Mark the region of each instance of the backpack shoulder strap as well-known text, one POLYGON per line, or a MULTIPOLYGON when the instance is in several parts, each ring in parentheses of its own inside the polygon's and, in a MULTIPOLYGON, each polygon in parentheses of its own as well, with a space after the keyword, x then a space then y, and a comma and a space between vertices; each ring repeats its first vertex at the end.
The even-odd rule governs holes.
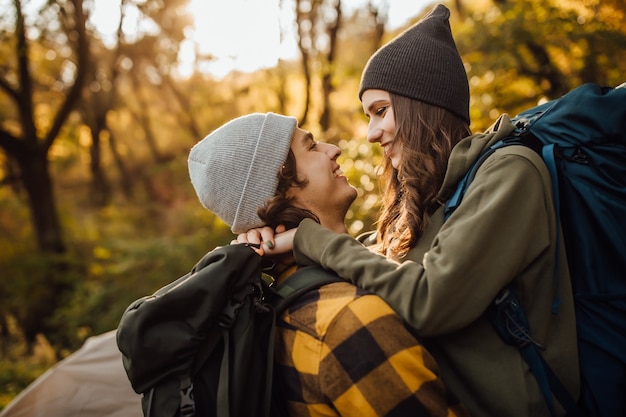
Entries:
POLYGON ((267 297, 270 304, 273 306, 277 316, 285 310, 291 303, 302 295, 309 291, 330 283, 346 281, 333 272, 326 270, 319 266, 315 265, 300 268, 294 273, 283 283, 276 288, 267 297))
POLYGON ((444 208, 444 219, 447 220, 450 216, 458 207, 461 203, 467 189, 473 180, 478 170, 486 159, 493 154, 496 150, 505 146, 516 144, 522 144, 518 136, 511 136, 500 140, 492 145, 480 154, 470 167, 464 176, 459 182, 455 191, 447 201, 444 208))
MULTIPOLYGON (((345 281, 333 272, 326 270, 319 266, 315 265, 300 268, 282 283, 275 288, 271 287, 264 288, 264 294, 265 302, 272 307, 277 317, 291 305, 297 298, 310 291, 318 288, 329 283, 345 281)), ((280 381, 273 381, 273 383, 269 384, 272 388, 272 416, 288 417, 288 413, 283 402, 283 397, 280 392, 280 381)))
MULTIPOLYGON (((506 287, 494 300, 487 311, 486 316, 503 340, 507 343, 518 347, 522 356, 528 364, 538 383, 551 415, 556 416, 552 395, 556 397, 571 417, 582 417, 582 411, 539 352, 541 346, 531 338, 528 322, 526 315, 512 287, 506 287)), ((444 221, 448 219, 454 210, 460 205, 466 191, 483 162, 498 149, 511 145, 523 145, 532 149, 540 155, 548 168, 553 186, 557 224, 557 233, 560 233, 560 210, 558 188, 558 179, 554 157, 555 145, 543 145, 536 137, 528 132, 521 133, 517 130, 514 135, 496 142, 487 149, 476 159, 458 185, 454 193, 446 203, 444 210, 444 221)), ((560 235, 557 236, 555 285, 558 285, 559 249, 560 235)), ((558 311, 559 301, 557 290, 552 308, 553 315, 558 311)))

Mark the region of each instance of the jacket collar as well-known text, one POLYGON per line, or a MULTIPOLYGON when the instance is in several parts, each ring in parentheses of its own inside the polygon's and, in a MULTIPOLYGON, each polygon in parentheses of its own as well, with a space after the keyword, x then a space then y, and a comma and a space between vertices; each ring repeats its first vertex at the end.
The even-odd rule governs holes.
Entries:
POLYGON ((456 188, 457 184, 470 167, 476 158, 486 149, 491 145, 501 139, 509 135, 514 131, 515 127, 511 122, 508 115, 502 114, 496 122, 483 133, 475 134, 461 140, 453 149, 450 156, 446 173, 442 186, 438 194, 439 201, 445 201, 449 198, 456 188))

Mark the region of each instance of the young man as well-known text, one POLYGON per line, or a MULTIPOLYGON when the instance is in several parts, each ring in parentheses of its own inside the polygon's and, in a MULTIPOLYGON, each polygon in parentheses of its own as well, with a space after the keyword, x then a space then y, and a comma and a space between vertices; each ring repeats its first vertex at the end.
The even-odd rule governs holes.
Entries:
MULTIPOLYGON (((397 415, 439 416, 467 415, 463 406, 451 398, 438 374, 436 363, 398 315, 380 297, 363 291, 346 281, 323 286, 304 295, 279 318, 275 354, 277 383, 291 416, 374 416, 397 415)), ((189 170, 192 183, 202 204, 226 222, 236 234, 265 225, 295 227, 306 217, 338 233, 346 233, 344 221, 346 212, 356 196, 356 190, 348 183, 337 162, 340 151, 336 146, 315 141, 311 134, 297 127, 295 118, 268 113, 247 115, 233 120, 213 132, 193 147, 189 157, 189 170)), ((292 253, 273 257, 274 267, 269 272, 280 286, 297 268, 292 253)))

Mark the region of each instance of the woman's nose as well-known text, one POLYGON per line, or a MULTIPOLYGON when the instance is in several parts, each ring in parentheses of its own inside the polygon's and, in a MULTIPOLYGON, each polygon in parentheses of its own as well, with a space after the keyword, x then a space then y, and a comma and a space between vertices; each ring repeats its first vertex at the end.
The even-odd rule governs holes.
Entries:
POLYGON ((370 123, 368 127, 368 129, 367 138, 368 142, 373 143, 379 142, 381 139, 382 133, 382 129, 381 129, 370 123))

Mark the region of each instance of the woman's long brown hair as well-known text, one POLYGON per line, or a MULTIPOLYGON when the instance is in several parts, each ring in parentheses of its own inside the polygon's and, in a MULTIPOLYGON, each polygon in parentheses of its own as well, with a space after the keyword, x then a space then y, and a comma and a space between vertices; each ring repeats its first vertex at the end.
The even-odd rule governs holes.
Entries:
POLYGON ((392 108, 395 117, 396 127, 395 142, 401 144, 401 159, 399 169, 394 169, 389 158, 384 158, 381 168, 380 186, 383 191, 382 210, 377 229, 378 234, 379 252, 399 259, 413 247, 422 235, 431 215, 442 203, 436 197, 444 179, 451 150, 461 139, 470 135, 469 124, 447 110, 429 104, 390 93, 392 108))

